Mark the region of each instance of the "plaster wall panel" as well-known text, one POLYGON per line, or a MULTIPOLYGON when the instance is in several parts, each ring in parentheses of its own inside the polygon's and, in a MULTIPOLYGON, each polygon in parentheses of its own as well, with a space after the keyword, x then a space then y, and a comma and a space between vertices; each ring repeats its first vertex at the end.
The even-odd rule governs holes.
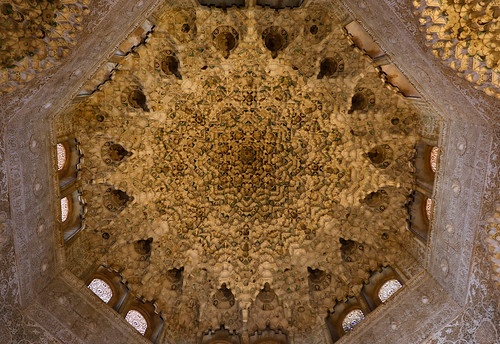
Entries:
POLYGON ((49 166, 52 166, 51 159, 48 136, 49 128, 47 120, 36 123, 31 119, 16 126, 11 126, 7 136, 9 158, 9 179, 13 235, 16 250, 25 254, 23 258, 18 259, 19 276, 21 289, 27 293, 22 296, 23 303, 30 300, 32 296, 38 292, 46 280, 51 278, 55 263, 54 257, 55 232, 50 230, 45 231, 42 246, 38 240, 37 223, 43 218, 48 228, 55 228, 55 218, 45 213, 48 209, 53 215, 57 212, 51 200, 51 194, 53 190, 53 182, 49 166))
POLYGON ((426 343, 436 344, 449 343, 462 343, 462 342, 483 344, 500 342, 500 333, 499 329, 500 321, 500 306, 498 302, 499 295, 499 291, 490 277, 494 272, 492 271, 489 253, 482 243, 478 243, 474 247, 471 271, 470 287, 467 294, 467 303, 464 309, 448 324, 431 337, 426 343))
POLYGON ((433 107, 428 104, 425 100, 414 98, 412 102, 416 108, 420 110, 421 116, 421 130, 420 137, 426 142, 430 144, 438 144, 441 138, 441 133, 443 130, 445 124, 441 117, 441 115, 437 113, 433 107))
POLYGON ((492 139, 490 131, 486 128, 479 126, 453 122, 446 131, 444 140, 448 141, 440 169, 440 183, 435 194, 435 212, 439 212, 434 223, 431 239, 431 254, 428 267, 431 274, 454 295, 455 299, 463 304, 468 288, 469 271, 475 234, 478 229, 478 224, 481 217, 481 206, 484 185, 487 172, 488 156, 492 139))
POLYGON ((485 188, 485 198, 483 199, 482 212, 484 217, 488 216, 494 213, 496 207, 500 200, 500 194, 498 191, 498 186, 500 183, 500 130, 497 130, 492 133, 493 138, 491 147, 491 151, 489 153, 489 159, 487 167, 487 174, 485 188))
POLYGON ((430 333, 436 332, 451 320, 456 312, 461 308, 454 302, 452 298, 428 273, 424 272, 406 285, 404 289, 394 296, 392 301, 385 303, 368 315, 362 323, 349 334, 341 338, 337 343, 341 344, 348 343, 397 343, 401 342, 411 344, 422 343, 430 333))
POLYGON ((15 253, 11 235, 0 246, 0 338, 2 343, 9 344, 25 343, 56 344, 61 343, 46 330, 37 323, 37 319, 31 319, 23 313, 19 301, 18 273, 15 263, 15 253))
POLYGON ((57 335, 62 342, 85 343, 148 343, 149 341, 145 339, 125 321, 123 317, 101 302, 83 283, 74 281, 74 277, 64 274, 65 279, 55 277, 42 293, 43 297, 39 298, 37 302, 32 304, 27 311, 32 317, 36 317, 41 325, 49 328, 60 329, 57 335))
POLYGON ((6 166, 4 137, 5 133, 5 124, 2 122, 0 122, 0 217, 5 218, 10 217, 9 204, 8 192, 7 181, 7 175, 6 166))

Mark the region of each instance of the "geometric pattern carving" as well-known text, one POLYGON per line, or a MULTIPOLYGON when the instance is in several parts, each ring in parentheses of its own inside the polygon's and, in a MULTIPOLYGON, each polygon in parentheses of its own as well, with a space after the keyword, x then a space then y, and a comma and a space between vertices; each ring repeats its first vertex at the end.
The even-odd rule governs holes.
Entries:
POLYGON ((358 324, 364 319, 364 314, 360 309, 356 309, 351 311, 347 314, 342 322, 342 327, 346 333, 350 331, 358 324))
POLYGON ((143 335, 146 331, 148 325, 146 320, 143 315, 139 312, 135 310, 130 310, 126 315, 125 320, 131 324, 135 329, 143 335))
POLYGON ((402 287, 401 283, 397 280, 395 278, 384 283, 380 288, 378 292, 378 296, 379 298, 383 303, 388 299, 397 291, 402 287))
POLYGON ((444 63, 454 69, 464 78, 474 83, 488 94, 500 98, 500 54, 496 48, 500 43, 500 33, 498 1, 464 1, 460 2, 428 0, 416 0, 414 4, 420 16, 421 29, 425 31, 428 45, 432 47, 434 55, 442 59, 444 63))
POLYGON ((112 291, 110 287, 107 283, 100 279, 93 279, 91 283, 87 287, 92 290, 100 299, 106 303, 108 303, 110 299, 111 299, 113 295, 112 291))
POLYGON ((0 93, 6 93, 12 91, 31 79, 39 72, 58 64, 60 60, 67 56, 71 48, 76 42, 74 37, 82 28, 81 22, 83 16, 89 13, 88 5, 91 0, 78 0, 60 1, 40 0, 42 1, 13 1, 1 4, 0 19, 2 23, 0 30, 0 36, 5 37, 2 41, 0 48, 0 93))
POLYGON ((89 97, 81 99, 71 110, 76 134, 86 157, 81 167, 82 192, 87 202, 87 231, 79 232, 80 240, 72 242, 68 268, 87 266, 93 259, 121 271, 132 292, 157 301, 158 309, 174 308, 183 326, 173 325, 177 318, 167 319, 170 338, 191 338, 196 320, 200 329, 217 328, 223 324, 239 331, 247 320, 249 332, 265 328, 268 317, 271 328, 287 327, 294 333, 310 332, 322 317, 323 310, 303 301, 313 296, 315 301, 333 307, 334 300, 360 292, 371 271, 383 265, 413 266, 415 262, 407 250, 401 255, 401 247, 416 245, 405 226, 407 214, 403 207, 414 181, 410 166, 419 125, 416 112, 408 101, 385 86, 376 69, 349 42, 333 13, 319 8, 290 13, 286 20, 277 21, 273 11, 258 8, 257 23, 247 20, 246 8, 228 10, 235 23, 224 27, 223 12, 208 9, 204 19, 163 8, 147 42, 122 59, 116 74, 89 97), (189 271, 179 282, 163 283, 168 271, 182 267, 189 271), (265 283, 275 296, 271 302, 263 302, 259 296, 265 283), (208 315, 198 321, 202 306, 208 315), (308 267, 315 268, 311 281, 308 277, 308 267), (86 259, 72 252, 85 252, 86 259), (176 17, 175 26, 167 19, 176 17), (96 243, 90 249, 84 242, 96 243), (199 298, 200 293, 211 299, 199 298), (290 319, 283 318, 290 311, 290 319))
POLYGON ((66 150, 63 144, 59 143, 57 145, 57 165, 58 171, 62 170, 65 165, 67 157, 66 150))
POLYGON ((60 200, 61 212, 61 222, 65 222, 68 218, 69 210, 69 201, 68 197, 65 197, 60 200))

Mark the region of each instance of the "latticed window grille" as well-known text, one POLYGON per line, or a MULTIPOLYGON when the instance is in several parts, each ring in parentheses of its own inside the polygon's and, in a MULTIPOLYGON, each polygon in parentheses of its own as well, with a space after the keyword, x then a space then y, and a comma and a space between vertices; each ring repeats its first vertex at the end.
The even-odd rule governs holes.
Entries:
POLYGON ((439 148, 437 147, 433 147, 430 153, 429 161, 431 168, 431 169, 434 173, 437 172, 438 157, 439 153, 439 148))
POLYGON ((429 220, 430 222, 432 211, 433 202, 432 199, 428 198, 427 198, 426 202, 425 209, 427 220, 429 220))
POLYGON ((342 326, 345 332, 349 332, 350 331, 364 319, 364 314, 360 309, 356 309, 351 311, 345 316, 345 317, 342 323, 342 326))
POLYGON ((64 222, 68 219, 69 211, 69 202, 68 197, 65 197, 60 200, 61 212, 61 221, 64 222))
POLYGON ((66 150, 63 144, 59 143, 57 145, 57 165, 58 171, 60 171, 64 168, 66 161, 67 157, 66 150))
POLYGON ((125 320, 131 324, 135 329, 143 335, 146 331, 147 327, 147 322, 143 315, 139 312, 135 310, 130 310, 127 314, 125 318, 125 320))
POLYGON ((91 283, 87 287, 92 290, 100 299, 106 303, 108 303, 110 299, 111 299, 113 295, 111 287, 105 282, 103 280, 99 279, 93 279, 91 283))
POLYGON ((401 288, 402 288, 402 284, 397 280, 395 278, 384 283, 379 290, 378 295, 379 299, 384 303, 385 302, 397 291, 401 288))

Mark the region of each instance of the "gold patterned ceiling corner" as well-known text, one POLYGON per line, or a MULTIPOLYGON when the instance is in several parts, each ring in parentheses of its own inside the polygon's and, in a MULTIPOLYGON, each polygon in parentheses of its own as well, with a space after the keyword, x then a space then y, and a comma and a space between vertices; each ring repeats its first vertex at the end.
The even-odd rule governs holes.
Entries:
POLYGON ((222 324, 235 331, 280 328, 298 336, 322 325, 327 309, 332 309, 336 301, 358 293, 373 270, 389 265, 405 270, 416 261, 404 247, 414 242, 406 228, 407 211, 404 206, 414 182, 412 161, 419 123, 417 114, 407 100, 386 87, 369 59, 352 46, 332 9, 271 10, 267 9, 199 9, 195 11, 163 9, 155 14, 155 26, 144 41, 121 61, 110 79, 89 97, 79 101, 69 114, 84 157, 81 175, 81 192, 87 206, 85 230, 66 249, 68 268, 78 276, 91 265, 104 264, 120 271, 132 292, 156 303, 169 316, 165 318, 166 331, 171 338, 190 338, 222 324), (181 282, 175 272, 183 267, 181 282))
POLYGON ((33 0, 17 0, 13 1, 0 3, 0 93, 9 93, 33 78, 36 73, 58 64, 61 59, 68 55, 71 48, 75 43, 75 35, 81 28, 82 16, 89 14, 88 5, 91 0, 76 0, 72 1, 52 0, 37 1, 33 0))
POLYGON ((471 0, 467 1, 435 0, 416 0, 414 4, 420 16, 420 22, 425 33, 428 45, 432 47, 434 55, 440 58, 448 65, 469 81, 475 83, 488 94, 500 98, 500 52, 498 48, 500 44, 500 3, 496 0, 489 1, 471 0))

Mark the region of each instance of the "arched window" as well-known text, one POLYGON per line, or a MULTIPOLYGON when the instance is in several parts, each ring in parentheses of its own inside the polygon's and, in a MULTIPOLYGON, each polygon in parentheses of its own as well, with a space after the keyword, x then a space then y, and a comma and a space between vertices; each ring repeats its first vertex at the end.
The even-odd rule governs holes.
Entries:
POLYGON ((360 294, 364 299, 370 310, 374 310, 380 305, 385 302, 403 286, 404 280, 404 275, 397 273, 394 269, 389 266, 385 266, 378 270, 373 272, 367 282, 365 282, 360 294))
POLYGON ((147 322, 144 316, 139 312, 135 310, 130 310, 126 315, 125 320, 129 323, 139 332, 143 335, 144 335, 148 326, 147 322))
POLYGON ((57 144, 55 148, 57 156, 57 175, 59 180, 59 184, 61 189, 66 188, 71 184, 75 182, 77 177, 78 168, 78 164, 81 156, 78 144, 75 139, 62 139, 57 144))
MULTIPOLYGON (((372 310, 363 302, 359 303, 361 299, 353 296, 347 296, 345 300, 337 301, 332 311, 328 310, 328 314, 325 320, 331 336, 332 342, 335 342, 345 335, 349 333, 358 323, 364 319, 365 315, 372 310)), ((363 297, 363 295, 359 295, 358 297, 363 297)))
POLYGON ((57 167, 58 171, 62 171, 65 168, 67 160, 67 150, 63 143, 58 143, 57 146, 57 167))
POLYGON ((429 236, 429 232, 431 228, 431 222, 433 210, 435 205, 431 195, 433 193, 420 189, 412 192, 406 205, 408 211, 409 217, 408 221, 409 225, 409 230, 414 233, 417 237, 425 243, 429 236))
MULTIPOLYGON (((86 281, 88 288, 104 302, 116 311, 120 310, 129 295, 129 291, 126 285, 122 282, 121 275, 117 272, 101 265, 92 276, 89 277, 86 281)), ((127 314, 124 310, 123 315, 127 314)), ((129 308, 133 310, 133 307, 129 308)))
POLYGON ((157 340, 164 322, 160 314, 157 313, 155 303, 149 301, 145 302, 136 298, 128 298, 124 305, 120 308, 119 312, 125 315, 125 320, 130 323, 133 327, 145 337, 153 342, 157 340))
POLYGON ((423 193, 428 195, 432 194, 435 178, 439 163, 439 156, 440 150, 437 146, 423 142, 418 142, 415 146, 416 154, 413 161, 415 169, 416 184, 418 185, 423 193))
POLYGON ((431 221, 431 217, 432 213, 433 202, 431 198, 427 198, 426 200, 425 207, 425 213, 426 217, 429 222, 431 221))
POLYGON ((61 190, 60 201, 60 207, 61 213, 60 217, 61 225, 61 230, 65 243, 69 240, 84 227, 82 220, 82 216, 84 212, 83 204, 81 200, 81 197, 75 186, 61 190))
POLYGON ((402 284, 396 279, 392 279, 390 280, 385 282, 380 288, 377 294, 382 303, 386 302, 391 296, 401 288, 402 288, 402 284))
POLYGON ((60 201, 61 213, 61 222, 63 223, 67 221, 68 219, 69 212, 70 208, 70 202, 67 196, 63 198, 62 197, 60 201))
POLYGON ((350 331, 364 319, 364 313, 360 310, 362 309, 355 309, 351 311, 350 311, 345 317, 342 322, 342 327, 343 329, 346 333, 350 331))
POLYGON ((66 242, 74 236, 82 227, 81 217, 85 210, 81 202, 81 198, 77 190, 77 169, 80 157, 80 153, 76 139, 64 138, 58 138, 58 142, 55 147, 57 158, 57 174, 59 181, 60 194, 61 228, 64 242, 66 242))
POLYGON ((84 203, 77 189, 77 180, 78 166, 81 154, 76 140, 69 138, 62 138, 60 137, 55 147, 57 158, 57 175, 59 182, 59 190, 61 217, 61 228, 64 242, 68 242, 73 237, 84 227, 82 217, 85 213, 84 203))
POLYGON ((152 302, 145 302, 136 298, 130 293, 128 288, 122 281, 119 273, 104 266, 100 266, 94 274, 86 280, 89 289, 101 299, 105 303, 123 316, 127 322, 146 338, 155 343, 159 335, 163 325, 163 318, 156 312, 156 305, 152 302))
POLYGON ((432 171, 432 172, 436 173, 437 171, 438 164, 439 148, 435 146, 431 149, 431 150, 429 154, 429 165, 432 171))
POLYGON ((102 280, 97 278, 92 280, 92 281, 88 286, 88 288, 92 290, 103 302, 108 303, 111 298, 112 298, 113 294, 111 287, 105 282, 102 280))

